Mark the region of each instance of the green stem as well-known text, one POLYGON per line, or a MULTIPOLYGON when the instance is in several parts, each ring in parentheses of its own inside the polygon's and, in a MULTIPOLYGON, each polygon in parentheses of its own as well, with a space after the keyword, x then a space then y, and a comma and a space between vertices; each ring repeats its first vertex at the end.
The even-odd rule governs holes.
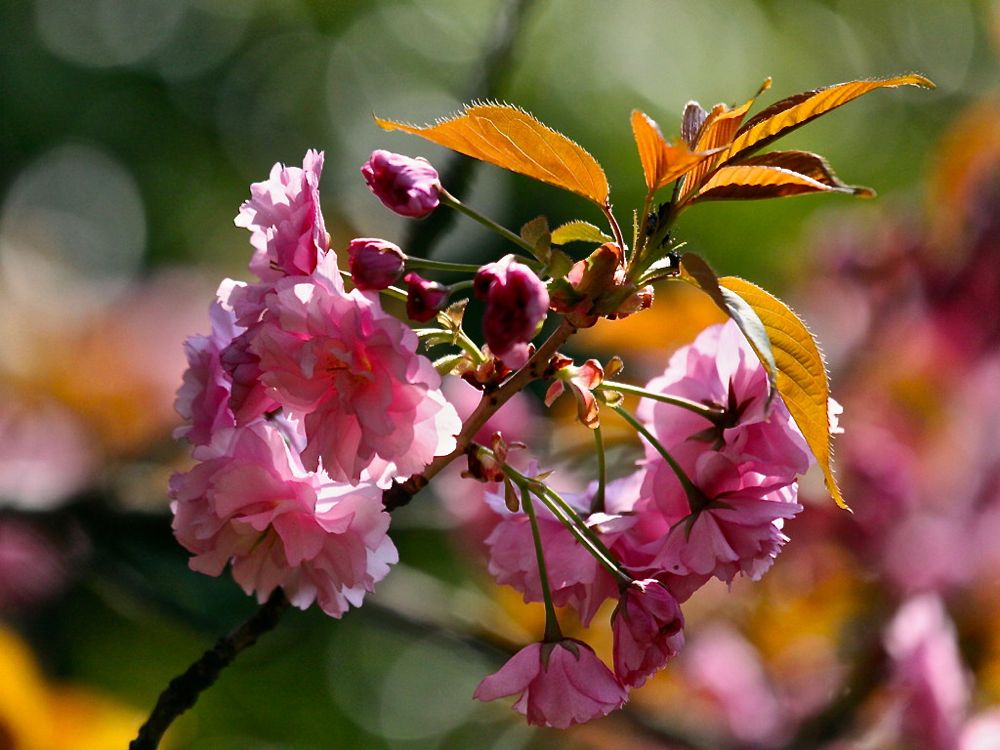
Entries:
POLYGON ((442 204, 449 206, 491 230, 510 242, 527 251, 529 255, 534 256, 535 250, 524 239, 497 223, 466 205, 442 188, 439 195, 442 204))
POLYGON ((466 279, 460 281, 453 284, 447 285, 451 293, 474 287, 474 279, 466 279))
MULTIPOLYGON (((618 564, 613 555, 571 506, 557 493, 551 488, 525 476, 508 464, 503 464, 503 471, 519 486, 530 486, 538 497, 552 513, 554 517, 562 523, 585 549, 617 579, 625 583, 630 583, 632 579, 618 564)), ((480 451, 492 457, 492 452, 483 447, 479 447, 480 451)))
POLYGON ((522 504, 529 518, 533 539, 545 609, 546 617, 544 636, 545 642, 554 643, 563 639, 554 608, 538 525, 530 490, 527 483, 517 484, 522 494, 522 504))
POLYGON ((614 391, 636 395, 680 407, 697 414, 715 424, 719 424, 725 416, 725 410, 719 407, 711 406, 690 400, 682 397, 650 391, 640 387, 613 381, 605 381, 596 388, 600 390, 614 391))
POLYGON ((591 502, 591 513, 600 512, 605 512, 606 466, 606 460, 605 449, 601 427, 598 425, 593 431, 595 439, 595 446, 598 464, 598 486, 595 495, 591 502))
POLYGON ((709 502, 704 495, 693 483, 673 457, 647 428, 625 409, 619 406, 612 406, 613 410, 617 413, 651 444, 654 449, 663 457, 679 480, 688 498, 692 513, 703 507, 709 502))
POLYGON ((408 256, 405 263, 407 270, 418 269, 434 270, 467 273, 477 273, 480 267, 473 264, 456 263, 419 258, 408 256))

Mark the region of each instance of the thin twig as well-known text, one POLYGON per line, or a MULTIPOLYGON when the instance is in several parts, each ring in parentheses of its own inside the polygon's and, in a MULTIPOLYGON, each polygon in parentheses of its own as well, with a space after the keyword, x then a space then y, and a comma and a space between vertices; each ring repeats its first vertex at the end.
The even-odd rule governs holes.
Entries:
POLYGON ((276 626, 283 611, 290 605, 281 589, 276 589, 269 599, 235 630, 220 639, 182 674, 172 680, 160 696, 147 721, 142 725, 136 738, 129 744, 129 750, 155 750, 165 732, 176 718, 193 706, 201 693, 217 681, 222 670, 232 662, 237 655, 254 644, 259 637, 276 626))

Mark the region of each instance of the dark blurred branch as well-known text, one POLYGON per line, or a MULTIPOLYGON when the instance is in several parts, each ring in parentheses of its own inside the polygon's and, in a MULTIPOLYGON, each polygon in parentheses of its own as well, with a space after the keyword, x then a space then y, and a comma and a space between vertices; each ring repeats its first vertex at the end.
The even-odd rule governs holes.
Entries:
POLYGON ((215 682, 222 670, 232 662, 237 655, 254 644, 260 636, 274 628, 289 603, 281 589, 277 589, 265 603, 254 614, 235 630, 220 639, 181 675, 173 679, 158 699, 150 716, 140 729, 136 739, 130 743, 129 750, 155 750, 165 732, 177 717, 193 706, 201 693, 215 682))
MULTIPOLYGON (((465 100, 497 98, 506 80, 518 36, 523 26, 529 7, 534 4, 534 0, 514 0, 502 2, 494 30, 490 37, 492 44, 484 54, 482 63, 469 83, 465 100)), ((403 247, 408 254, 423 257, 430 257, 432 247, 450 227, 455 218, 455 212, 450 210, 439 210, 432 213, 425 219, 411 223, 403 247)), ((440 170, 442 183, 450 193, 461 199, 466 195, 473 175, 480 162, 476 160, 453 154, 440 170)))

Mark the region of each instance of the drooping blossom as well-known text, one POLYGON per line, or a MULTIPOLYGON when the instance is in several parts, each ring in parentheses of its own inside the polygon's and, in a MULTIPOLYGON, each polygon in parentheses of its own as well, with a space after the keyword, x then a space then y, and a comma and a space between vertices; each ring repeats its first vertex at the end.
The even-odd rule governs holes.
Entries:
POLYGON ((884 642, 891 661, 892 681, 902 707, 902 731, 920 750, 950 750, 958 746, 959 733, 969 702, 969 686, 958 648, 955 629, 939 597, 933 594, 924 594, 908 600, 897 612, 885 633, 884 642))
POLYGON ((264 281, 273 281, 284 275, 310 274, 315 267, 319 256, 328 250, 329 242, 319 202, 319 183, 324 160, 324 153, 309 149, 304 157, 302 167, 287 167, 278 162, 273 166, 268 180, 251 184, 251 198, 242 204, 234 224, 251 230, 251 243, 256 250, 250 262, 250 270, 264 281))
POLYGON ((485 265, 479 269, 474 280, 474 292, 478 298, 486 301, 483 323, 484 336, 491 351, 509 367, 516 369, 524 365, 527 361, 529 354, 528 344, 534 336, 540 323, 545 319, 549 304, 549 296, 545 285, 529 267, 515 260, 515 255, 508 255, 498 261, 485 265))
POLYGON ((624 685, 639 687, 682 648, 684 643, 683 627, 684 621, 679 604, 670 592, 657 579, 636 580, 623 591, 618 605, 612 617, 614 672, 624 685))
POLYGON ((301 459, 313 471, 320 465, 336 481, 358 482, 364 470, 378 463, 380 475, 388 462, 397 476, 420 472, 435 456, 453 451, 461 424, 455 411, 440 392, 441 379, 430 360, 417 353, 418 339, 411 329, 383 310, 375 293, 344 290, 333 254, 326 254, 310 277, 287 277, 276 282, 275 291, 267 297, 267 310, 250 348, 260 359, 261 379, 275 400, 292 416, 301 420, 308 440, 301 459))
POLYGON ((450 292, 447 286, 425 279, 415 272, 411 272, 404 275, 404 280, 407 285, 407 293, 406 310, 409 318, 418 322, 425 322, 433 319, 440 310, 444 309, 448 302, 450 292))
POLYGON ((736 324, 731 320, 724 324, 709 327, 700 333, 693 343, 676 351, 663 374, 647 383, 646 390, 684 398, 702 404, 726 410, 722 421, 719 425, 700 415, 671 404, 645 399, 640 402, 637 415, 651 430, 662 445, 668 449, 689 441, 722 451, 742 465, 752 463, 760 473, 791 478, 807 470, 813 458, 781 398, 775 397, 768 402, 767 373, 736 324))
POLYGON ((191 569, 217 577, 229 563, 236 583, 263 603, 277 587, 282 588, 293 605, 305 609, 315 601, 329 616, 340 617, 351 605, 360 606, 365 594, 388 573, 389 566, 397 561, 397 551, 387 535, 389 517, 382 507, 382 491, 371 482, 353 486, 331 481, 325 472, 308 472, 274 427, 259 421, 250 426, 220 430, 213 435, 212 443, 195 448, 194 457, 200 462, 188 473, 173 475, 170 484, 175 537, 193 556, 189 562, 191 569))
MULTIPOLYGON (((756 581, 770 567, 787 538, 782 532, 783 522, 800 512, 803 507, 797 503, 797 486, 790 478, 768 476, 739 465, 721 452, 701 452, 694 461, 691 480, 701 497, 701 507, 694 507, 671 469, 662 458, 648 461, 642 494, 655 500, 656 507, 670 526, 664 538, 649 543, 648 551, 654 552, 653 566, 665 571, 673 592, 682 601, 711 576, 730 583, 738 572, 756 581)), ((683 459, 684 453, 679 448, 676 454, 683 459)))
POLYGON ((438 173, 429 162, 421 157, 414 158, 384 150, 376 150, 361 168, 361 172, 369 188, 387 208, 403 216, 414 218, 424 217, 438 206, 441 187, 438 173))
POLYGON ((570 726, 604 716, 622 706, 627 698, 625 689, 614 675, 585 643, 570 638, 554 643, 533 643, 521 649, 497 672, 484 679, 473 694, 477 700, 488 701, 511 695, 518 695, 512 708, 525 716, 530 724, 564 729, 570 726))
POLYGON ((179 415, 189 423, 174 430, 174 438, 185 438, 195 445, 206 445, 217 431, 235 425, 235 416, 230 405, 231 379, 221 361, 221 354, 243 330, 236 322, 232 309, 216 300, 210 307, 211 334, 190 336, 185 342, 184 347, 188 362, 188 367, 183 376, 183 382, 177 393, 174 407, 179 415))
POLYGON ((560 367, 561 361, 556 364, 556 376, 545 393, 544 402, 549 408, 568 389, 577 402, 577 416, 580 422, 591 429, 599 427, 599 408, 593 390, 604 381, 604 369, 597 359, 589 359, 580 367, 573 366, 572 360, 565 358, 566 364, 560 367))
POLYGON ((379 290, 387 288, 399 278, 402 273, 406 258, 399 247, 393 243, 377 238, 358 238, 351 241, 348 247, 348 262, 353 282, 357 288, 365 290, 379 290))

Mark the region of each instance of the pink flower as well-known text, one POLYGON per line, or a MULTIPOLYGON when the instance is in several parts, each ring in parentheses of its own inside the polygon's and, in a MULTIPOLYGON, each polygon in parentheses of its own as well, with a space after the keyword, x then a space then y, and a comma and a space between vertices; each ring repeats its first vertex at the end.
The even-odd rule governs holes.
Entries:
POLYGON ((183 375, 183 383, 177 392, 175 408, 179 415, 191 423, 175 429, 174 438, 186 437, 194 445, 206 445, 218 430, 235 425, 235 417, 230 406, 231 383, 229 375, 221 362, 221 354, 244 329, 236 325, 233 311, 217 301, 210 307, 211 333, 207 336, 199 335, 188 337, 184 346, 189 366, 183 375))
POLYGON ((402 272, 406 258, 398 246, 390 242, 375 238, 359 238, 351 241, 348 247, 349 266, 354 283, 357 288, 365 290, 379 290, 387 288, 399 278, 402 272))
POLYGON ((486 301, 483 323, 484 336, 491 351, 509 367, 517 369, 526 363, 529 355, 528 343, 535 335, 539 324, 545 319, 549 304, 549 296, 545 285, 529 267, 516 261, 514 255, 507 255, 499 261, 485 265, 477 272, 474 282, 474 291, 477 297, 486 301))
POLYGON ((680 651, 684 644, 683 626, 684 620, 678 602, 659 581, 648 579, 634 582, 623 591, 619 604, 612 616, 614 665, 616 675, 626 686, 637 687, 680 651))
MULTIPOLYGON (((788 537, 782 533, 783 521, 795 515, 803 509, 796 501, 797 485, 788 477, 770 477, 739 466, 722 453, 700 453, 695 461, 691 480, 702 497, 700 507, 693 508, 675 475, 663 459, 649 460, 642 495, 654 498, 670 529, 663 539, 654 541, 649 549, 656 552, 652 564, 665 572, 672 591, 682 602, 696 588, 713 576, 730 583, 738 572, 757 581, 770 566, 788 537)), ((683 464, 690 462, 679 449, 675 457, 683 464)))
POLYGON ((893 682, 903 707, 902 728, 907 737, 928 750, 951 750, 957 746, 960 729, 969 703, 969 687, 957 645, 955 629, 941 601, 936 595, 926 594, 908 600, 898 611, 885 634, 885 647, 892 661, 893 682))
POLYGON ((441 187, 438 173, 428 161, 420 157, 414 158, 382 150, 376 150, 361 168, 361 172, 371 190, 387 208, 403 216, 415 218, 424 217, 438 206, 441 187))
POLYGON ((450 292, 446 286, 423 278, 415 272, 410 272, 403 277, 407 285, 407 293, 406 309, 408 317, 415 321, 424 322, 431 320, 447 305, 450 292))
POLYGON ((215 577, 231 562, 233 577, 248 594, 255 592, 259 602, 263 602, 280 586, 294 605, 305 610, 314 600, 329 616, 340 617, 350 605, 360 606, 364 597, 398 559, 396 549, 386 534, 390 520, 381 503, 381 490, 372 483, 350 486, 332 482, 324 472, 307 472, 274 427, 260 421, 248 427, 216 431, 211 444, 195 448, 194 457, 200 461, 190 472, 174 475, 170 481, 174 533, 180 543, 194 555, 188 563, 192 569, 215 577))
POLYGON ((235 224, 251 231, 251 242, 256 251, 250 263, 250 270, 266 281, 273 281, 284 275, 310 274, 315 267, 319 256, 327 251, 329 242, 319 202, 319 184, 324 158, 323 153, 309 150, 304 157, 302 168, 285 166, 277 162, 273 167, 267 181, 251 184, 251 198, 241 205, 235 224))
POLYGON ((420 472, 435 456, 452 452, 462 422, 440 392, 441 380, 431 361, 415 352, 419 341, 411 329, 381 309, 377 295, 356 290, 345 293, 332 253, 323 257, 311 277, 287 277, 276 282, 275 292, 267 297, 268 309, 250 348, 260 358, 261 380, 290 415, 302 421, 308 441, 301 459, 313 470, 322 462, 323 469, 336 481, 358 482, 367 467, 384 475, 385 463, 391 463, 396 476, 420 472))
POLYGON ((661 444, 668 450, 685 442, 693 441, 722 451, 741 464, 753 463, 760 473, 791 478, 806 471, 813 459, 788 410, 777 396, 767 404, 768 388, 766 371, 734 321, 704 329, 692 344, 675 351, 664 374, 647 383, 646 389, 726 409, 724 421, 717 425, 695 413, 670 404, 643 398, 636 413, 651 429, 661 444))
POLYGON ((545 394, 544 403, 548 408, 569 388, 577 402, 577 415, 580 422, 589 428, 594 429, 600 426, 598 404, 592 391, 604 381, 604 369, 597 359, 588 359, 581 367, 575 367, 570 359, 566 358, 566 365, 562 367, 557 366, 555 377, 545 394))
POLYGON ((510 695, 519 695, 512 708, 526 716, 530 724, 564 729, 570 726, 604 716, 622 706, 627 698, 626 691, 614 675, 585 643, 571 639, 565 639, 556 643, 533 643, 521 649, 496 673, 484 679, 473 694, 475 699, 487 701, 510 695))

